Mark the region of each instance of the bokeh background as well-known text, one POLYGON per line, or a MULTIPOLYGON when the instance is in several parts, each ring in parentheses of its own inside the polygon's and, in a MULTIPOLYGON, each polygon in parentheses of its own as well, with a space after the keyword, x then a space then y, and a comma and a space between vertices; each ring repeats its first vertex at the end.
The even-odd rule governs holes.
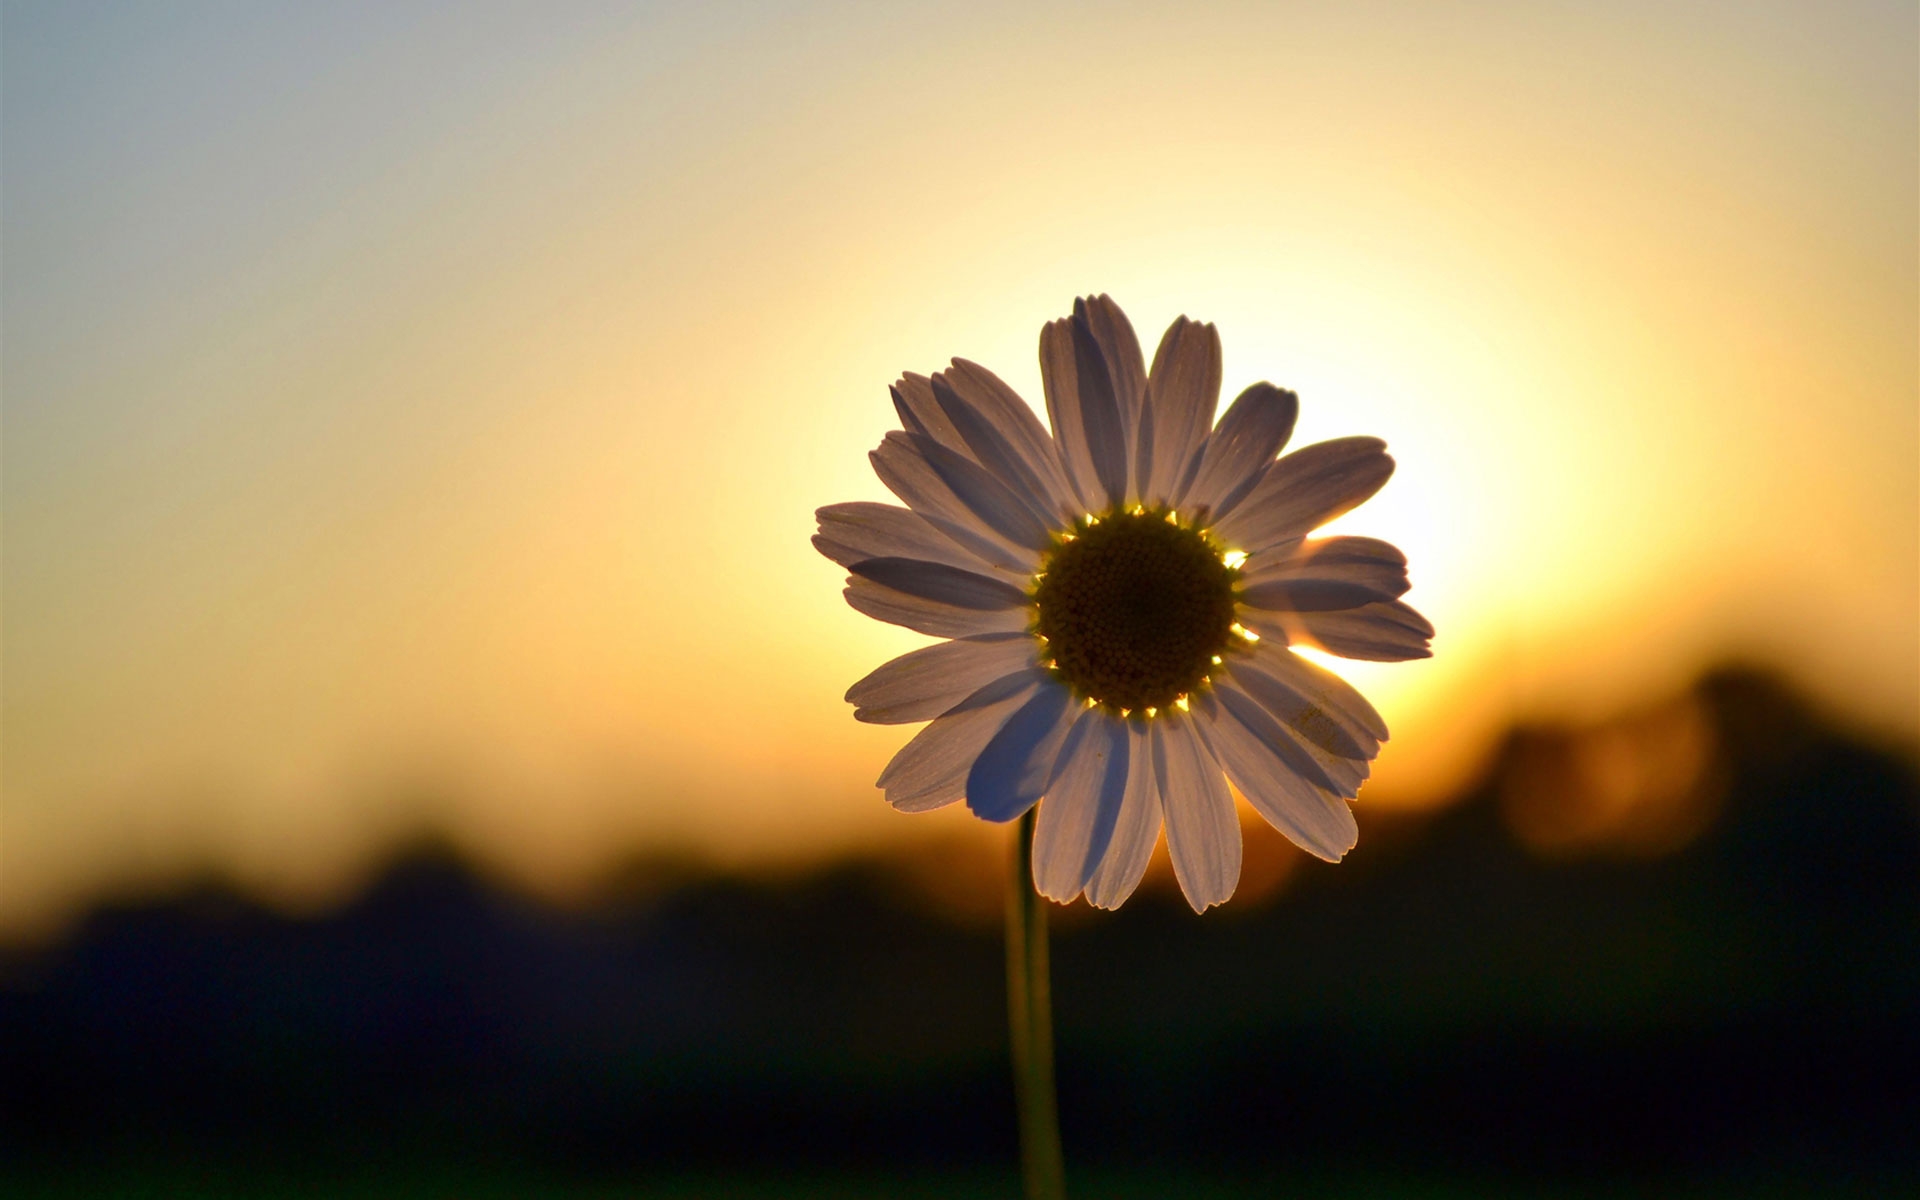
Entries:
POLYGON ((1299 441, 1374 433, 1401 463, 1385 493, 1338 524, 1406 548, 1436 656, 1411 665, 1338 664, 1392 724, 1347 865, 1308 865, 1256 823, 1242 893, 1221 914, 1185 915, 1161 882, 1115 916, 1063 909, 1057 969, 1068 1151, 1110 1194, 1476 1187, 1876 1187, 1920 1173, 1903 1129, 1920 1116, 1920 134, 1920 13, 1910 4, 402 4, 7 4, 0 11, 0 785, 0 1053, 17 1181, 108 1190, 150 1172, 186 1193, 290 1187, 322 1168, 358 1188, 689 1188, 1005 1194, 1014 1181, 994 922, 1007 833, 953 811, 903 818, 870 785, 905 732, 851 721, 845 686, 922 639, 853 614, 808 539, 819 504, 886 497, 864 458, 892 422, 887 383, 967 356, 1038 401, 1037 330, 1085 292, 1111 292, 1149 342, 1179 313, 1220 326, 1227 394, 1265 378, 1302 395, 1299 441))

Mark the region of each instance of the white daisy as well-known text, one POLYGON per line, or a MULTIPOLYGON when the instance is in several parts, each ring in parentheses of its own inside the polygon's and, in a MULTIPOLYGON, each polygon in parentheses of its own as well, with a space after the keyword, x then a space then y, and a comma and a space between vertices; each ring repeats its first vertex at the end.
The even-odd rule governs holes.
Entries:
POLYGON ((907 507, 855 502, 820 509, 816 548, 850 570, 846 599, 862 613, 948 640, 895 658, 853 686, 846 696, 863 722, 931 722, 893 758, 877 782, 896 809, 923 812, 962 799, 983 819, 1008 822, 1040 804, 1031 858, 1037 888, 1049 898, 1117 908, 1139 883, 1163 822, 1177 880, 1196 911, 1228 899, 1239 878, 1242 839, 1228 782, 1289 839, 1320 858, 1337 861, 1357 840, 1351 806, 1388 731, 1374 708, 1348 683, 1289 650, 1290 642, 1383 662, 1428 656, 1432 626, 1398 598, 1409 588, 1404 555, 1387 543, 1364 537, 1307 538, 1311 531, 1371 497, 1394 469, 1380 439, 1354 436, 1311 445, 1275 460, 1296 422, 1297 396, 1264 382, 1248 387, 1210 428, 1222 378, 1216 329, 1179 317, 1166 332, 1148 371, 1132 328, 1117 305, 1100 295, 1042 330, 1040 356, 1051 436, 1012 388, 965 359, 930 378, 908 373, 891 390, 904 430, 889 433, 870 457, 879 476, 907 507))

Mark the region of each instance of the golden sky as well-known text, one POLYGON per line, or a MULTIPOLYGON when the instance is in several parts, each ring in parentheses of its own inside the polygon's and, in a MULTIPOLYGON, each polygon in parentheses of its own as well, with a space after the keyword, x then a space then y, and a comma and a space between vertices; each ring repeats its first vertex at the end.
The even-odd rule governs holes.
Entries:
POLYGON ((651 6, 121 7, 8 4, 0 32, 0 246, 4 316, 0 933, 40 928, 80 902, 218 871, 295 906, 341 894, 393 841, 435 828, 531 886, 562 891, 636 851, 688 852, 730 863, 786 862, 946 830, 969 818, 892 814, 870 784, 907 730, 858 726, 840 694, 875 664, 924 640, 846 609, 838 571, 807 545, 817 505, 885 496, 865 457, 893 421, 886 384, 959 355, 984 363, 1038 403, 1037 332, 1085 292, 1111 292, 1150 345, 1179 313, 1219 325, 1227 396, 1262 378, 1300 393, 1299 442, 1362 432, 1386 438, 1401 467, 1385 493, 1338 524, 1398 542, 1412 558, 1413 602, 1439 627, 1431 661, 1343 666, 1394 726, 1363 805, 1428 803, 1461 783, 1514 716, 1595 714, 1680 685, 1732 654, 1776 664, 1855 721, 1910 738, 1920 700, 1920 130, 1911 4, 651 6))

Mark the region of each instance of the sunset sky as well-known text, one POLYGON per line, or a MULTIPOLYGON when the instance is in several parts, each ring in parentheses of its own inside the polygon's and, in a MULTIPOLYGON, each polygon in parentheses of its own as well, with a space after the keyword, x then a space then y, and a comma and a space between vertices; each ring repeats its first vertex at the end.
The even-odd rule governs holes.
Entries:
POLYGON ((1729 656, 1774 664, 1863 729, 1913 738, 1920 691, 1920 16, 1896 4, 859 5, 7 4, 0 30, 0 318, 4 318, 0 937, 44 929, 82 904, 217 872, 295 908, 339 897, 396 842, 436 830, 529 887, 563 893, 635 853, 686 853, 731 865, 783 864, 959 829, 964 812, 902 817, 870 785, 907 730, 857 725, 840 696, 866 670, 927 639, 856 615, 808 539, 820 504, 887 497, 865 456, 894 422, 886 385, 961 355, 989 366, 1038 406, 1037 333, 1084 293, 1110 292, 1150 346, 1177 314, 1218 324, 1228 396, 1263 378, 1300 393, 1299 443, 1360 432, 1386 438, 1400 468, 1385 492, 1338 524, 1399 543, 1437 637, 1431 661, 1343 666, 1394 728, 1362 805, 1431 804, 1462 784, 1515 717, 1593 716, 1670 692, 1729 656))

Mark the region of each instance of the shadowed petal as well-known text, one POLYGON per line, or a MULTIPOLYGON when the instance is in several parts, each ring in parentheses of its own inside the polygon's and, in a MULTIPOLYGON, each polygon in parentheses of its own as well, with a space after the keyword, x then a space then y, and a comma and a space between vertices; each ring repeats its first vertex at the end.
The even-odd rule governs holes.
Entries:
POLYGON ((1268 647, 1263 644, 1253 654, 1253 665, 1279 679, 1295 692, 1354 730, 1356 737, 1384 741, 1388 739, 1388 728, 1380 714, 1354 686, 1335 673, 1281 647, 1268 647))
MULTIPOLYGON (((1084 326, 1104 365, 1106 376, 1112 387, 1125 447, 1125 461, 1130 471, 1136 459, 1138 434, 1142 427, 1146 390, 1146 369, 1139 342, 1128 318, 1109 296, 1103 294, 1075 302, 1075 322, 1084 326)), ((1130 475, 1123 491, 1130 500, 1137 493, 1141 481, 1130 475)))
MULTIPOLYGON (((888 434, 869 457, 880 480, 913 510, 941 531, 991 563, 1029 574, 1038 567, 1038 549, 1008 538, 976 513, 920 449, 932 445, 949 463, 958 456, 921 435, 895 431, 888 434)), ((985 473, 977 464, 971 464, 975 472, 985 473)))
POLYGON ((1084 510, 1060 463, 1058 447, 1026 403, 1002 381, 985 368, 962 359, 954 359, 952 368, 933 377, 932 393, 974 457, 1014 490, 1030 497, 1033 504, 1055 522, 1069 522, 1084 510))
POLYGON ((877 781, 889 803, 901 811, 918 812, 937 808, 964 797, 967 775, 979 753, 1046 678, 1042 672, 1032 671, 996 680, 984 686, 931 722, 894 756, 877 781))
POLYGON ((1370 772, 1370 761, 1365 758, 1350 758, 1328 751, 1304 736, 1267 709, 1261 698, 1246 689, 1243 674, 1236 674, 1215 680, 1219 703, 1274 752, 1289 769, 1313 786, 1326 789, 1342 798, 1354 797, 1370 772))
POLYGON ((1080 709, 1056 761, 1055 776, 1039 808, 1032 851, 1032 864, 1037 891, 1051 899, 1066 904, 1078 896, 1108 850, 1123 804, 1129 777, 1129 741, 1126 724, 1101 710, 1080 709))
POLYGON ((1405 556, 1395 547, 1378 539, 1359 537, 1334 537, 1282 545, 1282 551, 1249 560, 1244 578, 1240 601, 1255 608, 1301 612, 1340 611, 1380 601, 1392 601, 1409 589, 1405 556))
POLYGON ((1255 487, 1293 430, 1299 405, 1295 393, 1259 382, 1245 389, 1235 400, 1206 441, 1200 457, 1189 466, 1193 478, 1178 489, 1178 507, 1208 510, 1214 523, 1234 510, 1255 487))
POLYGON ((888 434, 881 449, 898 438, 905 454, 920 457, 944 486, 979 522, 1013 545, 1036 550, 1045 549, 1050 543, 1053 519, 1035 505, 1034 499, 1015 492, 979 463, 922 435, 897 432, 888 434))
POLYGON ((1199 739, 1190 720, 1168 717, 1151 722, 1152 761, 1162 802, 1170 855, 1180 887, 1196 913, 1229 898, 1237 884, 1242 860, 1241 834, 1234 805, 1214 755, 1199 739))
MULTIPOLYGON (((1249 695, 1314 764, 1310 771, 1288 747, 1277 747, 1296 770, 1313 783, 1326 785, 1341 797, 1356 797, 1384 738, 1386 727, 1370 704, 1343 679, 1283 648, 1268 649, 1264 643, 1250 659, 1237 659, 1228 670, 1231 684, 1249 695)), ((1270 732, 1262 726, 1253 730, 1264 737, 1270 732)))
POLYGON ((1025 607, 989 609, 962 607, 902 592, 871 579, 856 575, 849 578, 844 594, 849 604, 858 611, 874 618, 938 637, 961 638, 984 634, 1024 632, 1031 618, 1025 607))
POLYGON ((814 547, 828 558, 844 567, 875 558, 908 558, 941 563, 989 575, 1023 587, 1028 575, 995 565, 954 539, 926 518, 903 507, 870 502, 852 502, 823 507, 815 512, 821 530, 812 538, 814 547))
POLYGON ((850 569, 853 574, 913 596, 967 609, 993 610, 1026 606, 1029 602, 1026 592, 1002 579, 944 564, 906 558, 875 558, 856 563, 850 569))
POLYGON ((1392 474, 1394 464, 1380 438, 1352 437, 1317 443, 1290 454, 1272 465, 1243 503, 1215 526, 1215 533, 1228 545, 1253 554, 1305 535, 1360 504, 1377 492, 1392 474))
POLYGON ((890 390, 894 405, 905 431, 926 436, 959 453, 971 456, 967 443, 937 401, 929 377, 907 372, 890 390))
POLYGON ((1049 417, 1077 492, 1090 510, 1102 510, 1123 503, 1129 491, 1132 437, 1142 403, 1144 376, 1139 348, 1129 324, 1109 298, 1076 299, 1073 317, 1048 324, 1041 333, 1041 366, 1049 417))
POLYGON ((1348 686, 1343 695, 1312 676, 1293 670, 1288 662, 1311 666, 1283 648, 1251 658, 1236 658, 1228 668, 1228 674, 1271 715, 1300 740, 1328 754, 1361 761, 1373 759, 1379 754, 1380 740, 1365 723, 1365 717, 1344 706, 1356 700, 1372 715, 1372 708, 1348 686))
MULTIPOLYGON (((1429 642, 1434 632, 1432 625, 1419 613, 1401 601, 1390 601, 1341 612, 1304 613, 1283 618, 1288 628, 1288 640, 1304 641, 1328 652, 1348 658, 1375 661, 1400 661, 1431 657, 1429 642)), ((1256 632, 1266 633, 1256 626, 1256 632)))
POLYGON ((986 745, 968 773, 965 793, 970 810, 985 819, 1002 823, 1017 818, 1039 800, 1052 776, 1052 769, 1074 712, 1068 690, 1049 677, 986 745))
POLYGON ((1390 543, 1374 538, 1343 535, 1288 543, 1249 557, 1243 568, 1243 583, 1254 584, 1309 575, 1349 578, 1368 578, 1383 570, 1403 571, 1407 564, 1404 553, 1390 543))
POLYGON ((1034 668, 1037 646, 1033 638, 1023 633, 994 635, 949 641, 910 652, 879 667, 848 690, 845 699, 857 706, 855 719, 878 724, 900 724, 934 719, 992 681, 1034 668))
POLYGON ((1145 873, 1162 825, 1162 807, 1151 759, 1151 741, 1144 723, 1127 722, 1126 726, 1129 743, 1130 766, 1127 784, 1108 849, 1085 886, 1086 899, 1096 907, 1111 909, 1119 907, 1133 892, 1145 873))
POLYGON ((1298 846, 1327 861, 1337 861, 1357 842, 1357 825, 1345 799, 1303 777, 1293 764, 1302 756, 1297 744, 1247 695, 1221 687, 1194 707, 1200 715, 1209 741, 1228 777, 1256 810, 1298 846))
MULTIPOLYGON (((1103 509, 1110 503, 1101 467, 1095 462, 1095 448, 1088 440, 1085 416, 1079 390, 1070 319, 1047 323, 1041 331, 1039 351, 1044 397, 1049 423, 1071 486, 1084 512, 1103 509)), ((1109 403, 1098 417, 1101 428, 1118 417, 1109 403)), ((1108 449, 1103 440, 1101 454, 1108 449)))
POLYGON ((1181 315, 1168 328, 1157 350, 1148 379, 1142 438, 1136 448, 1136 477, 1144 481, 1139 488, 1141 500, 1150 505, 1171 504, 1205 445, 1219 397, 1222 370, 1220 339, 1212 324, 1199 324, 1181 315))
POLYGON ((1108 295, 1102 294, 1075 302, 1075 321, 1085 326, 1106 365, 1121 419, 1127 426, 1136 422, 1145 397, 1146 381, 1145 361, 1133 327, 1119 306, 1108 295))

